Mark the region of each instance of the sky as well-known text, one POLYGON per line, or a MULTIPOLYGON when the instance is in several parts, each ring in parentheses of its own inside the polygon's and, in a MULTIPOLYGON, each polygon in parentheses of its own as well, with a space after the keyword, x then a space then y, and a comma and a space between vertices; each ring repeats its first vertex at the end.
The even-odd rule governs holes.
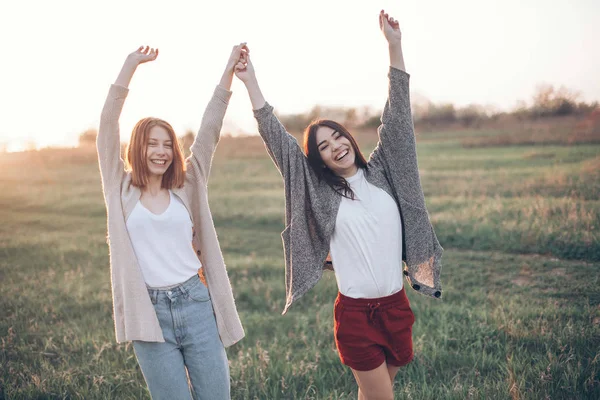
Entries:
MULTIPOLYGON (((79 134, 89 128, 97 128, 103 102, 127 55, 142 44, 160 48, 158 60, 138 67, 120 120, 122 141, 127 141, 134 124, 143 117, 154 116, 170 121, 179 135, 198 128, 204 108, 220 78, 233 45, 247 41, 260 85, 267 101, 281 114, 305 112, 315 105, 382 108, 385 101, 389 61, 386 42, 378 27, 377 14, 382 7, 400 22, 406 67, 411 76, 411 93, 435 102, 451 102, 458 106, 476 103, 510 111, 519 100, 528 101, 540 83, 564 86, 580 93, 583 101, 600 100, 600 50, 600 0, 404 0, 308 0, 200 1, 108 0, 98 1, 76 0, 3 1, 0 7, 0 143, 15 151, 34 141, 39 147, 76 145, 79 134)), ((256 133, 256 125, 244 86, 234 78, 233 95, 225 120, 225 131, 236 133, 256 133)))

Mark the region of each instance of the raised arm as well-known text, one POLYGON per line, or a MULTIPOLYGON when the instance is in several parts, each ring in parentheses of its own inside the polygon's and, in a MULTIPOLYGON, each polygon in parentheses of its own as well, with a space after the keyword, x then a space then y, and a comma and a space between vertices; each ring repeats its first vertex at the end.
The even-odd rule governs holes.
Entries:
POLYGON ((127 57, 123 66, 114 84, 123 87, 128 88, 132 78, 138 66, 144 63, 156 60, 160 50, 152 48, 141 46, 127 57))
POLYGON ((158 55, 158 49, 142 46, 132 53, 128 55, 115 82, 110 89, 101 114, 99 129, 96 143, 103 186, 104 191, 106 196, 113 188, 119 187, 124 171, 124 164, 121 157, 120 146, 120 141, 119 118, 126 98, 128 93, 128 86, 137 68, 140 64, 155 60, 158 55))
POLYGON ((290 134, 286 130, 274 113, 272 106, 267 103, 261 91, 249 53, 246 53, 244 58, 236 65, 235 74, 245 84, 258 124, 259 132, 266 145, 268 153, 285 179, 292 179, 291 175, 292 169, 299 172, 299 169, 291 167, 306 164, 306 159, 296 139, 290 134))
POLYGON ((398 22, 382 10, 379 15, 379 26, 388 44, 390 62, 388 98, 383 111, 379 131, 379 142, 370 159, 369 164, 385 166, 386 172, 394 182, 396 186, 400 188, 404 200, 414 206, 421 208, 425 207, 424 199, 419 175, 416 151, 416 144, 410 103, 409 86, 409 76, 406 72, 402 50, 402 36, 398 22))
POLYGON ((253 110, 258 110, 264 107, 266 102, 261 90, 256 76, 254 67, 250 58, 249 50, 238 62, 235 67, 235 74, 244 84, 248 92, 253 110))
POLYGON ((400 30, 398 21, 397 21, 382 10, 379 15, 379 25, 388 43, 390 62, 390 66, 405 72, 406 68, 405 67, 401 43, 402 35, 400 30))
POLYGON ((191 147, 191 155, 187 161, 192 164, 192 168, 188 169, 188 173, 199 173, 203 181, 207 184, 210 172, 213 156, 220 138, 220 133, 223 123, 224 118, 232 92, 230 90, 236 64, 247 50, 246 44, 242 43, 234 46, 228 59, 219 84, 216 88, 213 95, 205 109, 199 130, 195 139, 191 147))

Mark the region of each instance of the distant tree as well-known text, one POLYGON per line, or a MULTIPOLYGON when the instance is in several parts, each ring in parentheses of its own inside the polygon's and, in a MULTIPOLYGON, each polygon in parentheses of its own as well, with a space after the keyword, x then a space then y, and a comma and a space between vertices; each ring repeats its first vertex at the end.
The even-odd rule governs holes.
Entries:
POLYGON ((531 111, 533 116, 539 117, 569 115, 574 113, 577 111, 578 105, 577 101, 580 96, 580 94, 564 87, 557 89, 555 89, 553 85, 543 84, 537 86, 533 99, 533 103, 531 111))
POLYGON ((79 135, 78 143, 79 147, 85 147, 94 146, 96 142, 96 138, 98 133, 96 129, 94 128, 90 128, 79 135))
POLYGON ((368 129, 374 129, 378 127, 381 123, 381 116, 379 115, 373 115, 367 119, 363 122, 362 127, 368 129))
POLYGON ((436 104, 434 103, 426 97, 418 93, 411 94, 411 104, 412 114, 414 122, 434 126, 438 126, 455 122, 457 118, 457 111, 452 103, 446 103, 436 104))
POLYGON ((597 113, 600 107, 599 101, 595 101, 591 103, 579 102, 577 105, 577 113, 582 114, 584 114, 597 113))
POLYGON ((478 126, 483 122, 489 118, 488 112, 483 106, 475 104, 471 104, 467 106, 459 108, 456 112, 456 117, 459 122, 465 127, 478 126))
POLYGON ((518 100, 515 106, 511 112, 509 113, 512 115, 516 117, 517 119, 522 120, 529 118, 530 118, 531 114, 526 102, 522 100, 518 100))
POLYGON ((430 106, 426 114, 422 116, 421 121, 430 123, 434 125, 442 125, 447 123, 451 123, 456 121, 456 109, 452 103, 443 103, 438 105, 434 104, 430 104, 430 106))
POLYGON ((380 110, 373 110, 371 106, 366 105, 361 107, 357 110, 358 115, 357 126, 364 126, 368 120, 374 116, 380 117, 378 116, 382 115, 380 110))
POLYGON ((352 128, 361 125, 363 121, 370 116, 365 116, 365 112, 370 109, 364 107, 360 112, 355 108, 350 107, 328 106, 314 105, 307 113, 289 114, 277 115, 284 126, 291 132, 303 132, 306 127, 313 121, 317 119, 328 119, 340 122, 348 128, 352 128))
POLYGON ((315 105, 309 112, 305 122, 301 128, 302 129, 303 129, 312 121, 319 118, 323 118, 324 111, 323 107, 319 105, 315 105))
POLYGON ((358 121, 358 113, 356 109, 357 108, 349 108, 345 110, 345 112, 344 125, 348 128, 352 128, 356 126, 358 121))
POLYGON ((301 132, 308 124, 311 121, 310 114, 285 114, 283 115, 278 115, 279 118, 288 131, 295 132, 301 132))
POLYGON ((433 105, 432 101, 423 95, 419 93, 411 93, 411 105, 413 120, 415 121, 419 121, 428 114, 429 110, 433 105))
POLYGON ((195 137, 195 135, 193 131, 188 129, 183 136, 179 137, 179 143, 186 157, 190 154, 191 150, 190 149, 192 144, 193 144, 195 137))

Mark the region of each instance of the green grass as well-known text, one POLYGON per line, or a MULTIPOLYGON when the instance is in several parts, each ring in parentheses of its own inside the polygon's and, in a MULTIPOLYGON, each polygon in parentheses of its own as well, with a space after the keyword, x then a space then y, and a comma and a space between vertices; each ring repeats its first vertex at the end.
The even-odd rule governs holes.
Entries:
MULTIPOLYGON (((419 161, 431 219, 445 251, 443 262, 444 301, 438 301, 407 291, 417 319, 414 329, 415 361, 399 372, 395 385, 397 399, 600 399, 600 206, 599 145, 462 148, 458 132, 454 141, 446 132, 441 140, 428 139, 419 143, 419 161)), ((0 155, 0 299, 0 399, 130 399, 149 398, 131 346, 114 342, 104 208, 94 152, 83 150, 45 150, 40 152, 0 155)), ((356 399, 356 385, 349 369, 340 364, 332 338, 332 308, 337 289, 333 273, 326 273, 323 280, 283 317, 284 277, 280 232, 283 228, 283 193, 281 179, 258 139, 223 139, 218 149, 209 186, 211 207, 247 337, 228 349, 233 399, 356 399)), ((358 137, 366 152, 374 145, 372 134, 358 137)))

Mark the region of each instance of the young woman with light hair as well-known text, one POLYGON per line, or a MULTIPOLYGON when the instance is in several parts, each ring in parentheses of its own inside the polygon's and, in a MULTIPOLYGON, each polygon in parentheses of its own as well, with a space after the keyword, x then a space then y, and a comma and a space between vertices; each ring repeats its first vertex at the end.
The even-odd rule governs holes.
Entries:
MULTIPOLYGON (((286 303, 284 312, 319 281, 330 252, 339 291, 334 308, 334 335, 341 362, 351 368, 359 387, 359 399, 393 399, 393 382, 398 369, 413 360, 412 329, 414 316, 403 286, 403 274, 415 291, 437 298, 441 297, 440 271, 442 249, 430 223, 420 182, 409 96, 409 76, 405 71, 399 23, 381 10, 379 24, 388 43, 390 60, 388 97, 381 119, 378 144, 368 161, 363 157, 355 140, 347 129, 335 121, 317 120, 307 127, 304 137, 304 153, 293 136, 288 134, 262 95, 249 54, 245 53, 236 67, 236 74, 244 83, 248 91, 260 132, 269 154, 284 178, 286 206, 286 227, 282 234, 286 264, 286 303)), ((339 68, 351 68, 351 64, 344 61, 339 68)))
POLYGON ((235 66, 245 48, 245 43, 233 48, 220 82, 207 106, 189 158, 185 160, 171 124, 157 118, 144 118, 134 126, 124 160, 120 156, 119 117, 128 93, 128 86, 138 66, 156 60, 159 50, 143 46, 127 57, 115 83, 111 86, 101 116, 97 145, 103 190, 108 216, 108 230, 115 329, 118 342, 132 341, 136 356, 153 399, 230 399, 230 378, 225 348, 242 339, 244 335, 209 208, 207 186, 212 160, 231 93, 230 89, 235 66))

